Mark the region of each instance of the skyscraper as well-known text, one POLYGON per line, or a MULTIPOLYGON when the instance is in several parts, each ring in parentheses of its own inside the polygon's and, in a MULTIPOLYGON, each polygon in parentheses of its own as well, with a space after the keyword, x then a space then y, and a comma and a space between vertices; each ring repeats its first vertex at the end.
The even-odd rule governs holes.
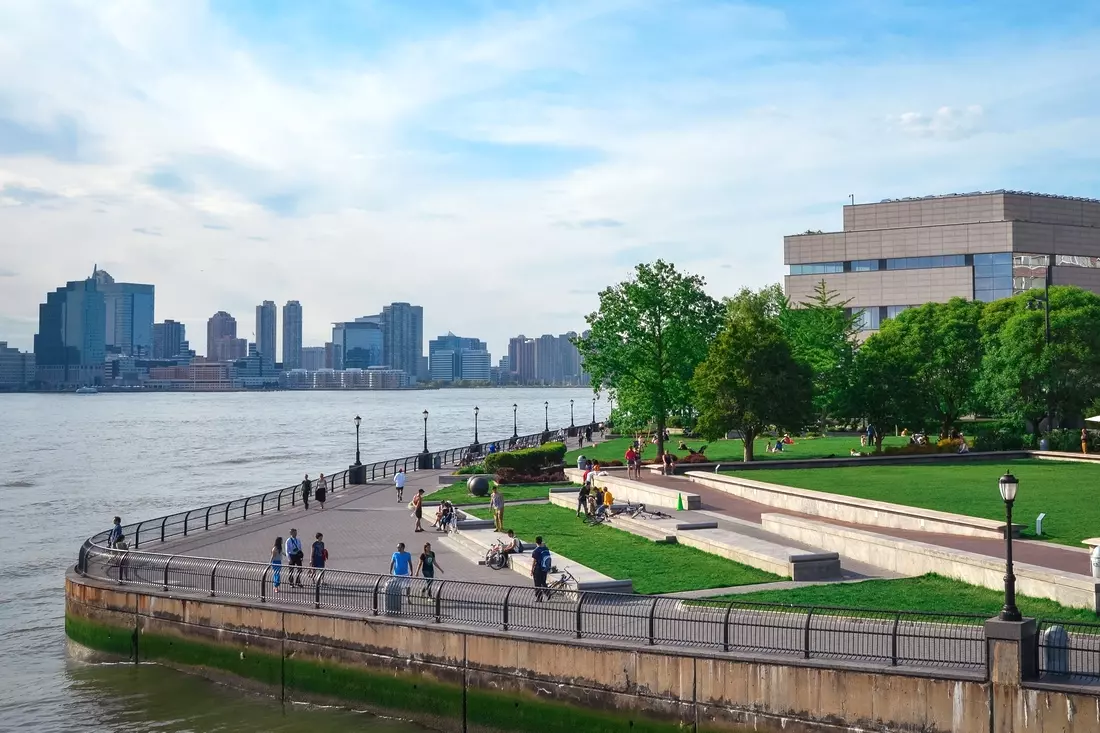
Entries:
POLYGON ((156 323, 153 327, 153 340, 152 359, 169 359, 183 354, 185 350, 186 338, 185 325, 170 319, 166 319, 163 323, 156 323))
POLYGON ((423 353, 423 308, 403 302, 396 302, 383 307, 382 315, 383 343, 384 362, 392 368, 404 370, 412 380, 416 380, 420 357, 423 353))
POLYGON ((509 339, 509 367, 514 381, 523 384, 534 382, 536 372, 535 365, 535 341, 522 335, 509 339))
POLYGON ((365 369, 372 366, 384 366, 384 339, 381 314, 357 318, 352 322, 334 323, 332 340, 333 346, 333 368, 339 370, 353 368, 365 369))
POLYGON ((284 371, 293 369, 302 368, 303 349, 302 342, 303 327, 302 320, 302 309, 298 300, 287 301, 283 308, 282 362, 284 371))
POLYGON ((106 312, 104 295, 99 289, 95 276, 84 280, 70 282, 47 295, 46 303, 40 304, 39 329, 34 338, 34 346, 37 376, 40 381, 50 385, 74 385, 95 384, 102 381, 106 346, 106 312))
POLYGON ((459 337, 450 332, 429 342, 429 371, 431 380, 442 382, 465 381, 489 381, 490 357, 485 342, 475 338, 459 337))
POLYGON ((256 344, 258 354, 270 363, 274 363, 276 359, 276 326, 277 312, 275 303, 271 301, 263 301, 262 305, 256 307, 256 344))
POLYGON ((155 289, 152 284, 118 283, 107 271, 96 269, 93 276, 99 291, 103 294, 105 303, 105 345, 114 348, 124 355, 150 357, 153 350, 153 336, 155 289))
POLYGON ((218 311, 208 320, 207 329, 207 358, 212 361, 227 361, 230 357, 228 352, 223 356, 222 350, 228 348, 225 345, 229 339, 236 340, 237 328, 236 320, 228 313, 223 311, 218 311))

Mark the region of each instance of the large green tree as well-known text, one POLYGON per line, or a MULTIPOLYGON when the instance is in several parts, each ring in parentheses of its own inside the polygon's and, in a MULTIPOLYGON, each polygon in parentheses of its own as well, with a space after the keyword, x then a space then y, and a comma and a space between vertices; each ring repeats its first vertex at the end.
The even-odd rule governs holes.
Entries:
POLYGON ((891 426, 906 423, 919 408, 920 399, 913 370, 914 365, 901 346, 899 334, 891 329, 883 329, 866 340, 855 353, 850 370, 845 371, 849 380, 845 400, 850 414, 863 416, 875 427, 876 451, 880 451, 884 432, 891 426))
POLYGON ((756 292, 744 290, 727 303, 726 321, 706 357, 697 369, 692 383, 698 416, 696 430, 708 440, 721 438, 731 431, 740 431, 744 446, 744 461, 752 461, 754 440, 768 426, 774 425, 781 429, 800 430, 812 416, 812 373, 809 367, 796 359, 780 324, 773 289, 756 292))
POLYGON ((784 298, 781 303, 780 323, 796 358, 812 369, 814 389, 813 406, 819 423, 823 426, 828 416, 835 416, 844 411, 847 383, 857 341, 859 313, 846 310, 850 301, 840 300, 837 291, 829 289, 823 278, 816 287, 813 296, 794 307, 784 298))
POLYGON ((621 429, 639 428, 656 423, 659 452, 664 450, 663 438, 669 414, 690 407, 690 381, 698 364, 706 355, 707 349, 721 322, 721 305, 705 292, 703 278, 679 272, 673 264, 658 260, 652 264, 637 264, 633 277, 600 293, 598 310, 586 317, 590 331, 575 341, 595 387, 607 389, 616 400, 616 420, 621 429))
POLYGON ((1025 293, 986 305, 980 326, 984 356, 978 390, 987 408, 993 412, 1031 423, 1038 435, 1040 423, 1050 410, 1052 417, 1078 415, 1100 398, 1100 296, 1077 287, 1057 286, 1049 290, 1051 335, 1050 345, 1046 343, 1043 304, 1034 300, 1035 293, 1025 293))

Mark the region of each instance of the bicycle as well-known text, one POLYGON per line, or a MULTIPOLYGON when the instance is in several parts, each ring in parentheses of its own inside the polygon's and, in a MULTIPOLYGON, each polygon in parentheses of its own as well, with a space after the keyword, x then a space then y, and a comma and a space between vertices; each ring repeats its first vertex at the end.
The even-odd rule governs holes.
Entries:
POLYGON ((484 564, 488 567, 495 570, 503 569, 508 563, 507 556, 504 552, 504 543, 499 540, 494 542, 486 552, 484 564))
POLYGON ((639 504, 630 515, 630 519, 638 519, 642 520, 653 519, 672 519, 671 515, 660 511, 652 510, 648 510, 645 504, 639 504))
POLYGON ((547 600, 551 599, 555 593, 570 594, 570 596, 563 596, 568 599, 571 596, 575 598, 576 592, 577 581, 568 568, 563 568, 560 572, 558 578, 547 584, 546 591, 546 596, 547 600))

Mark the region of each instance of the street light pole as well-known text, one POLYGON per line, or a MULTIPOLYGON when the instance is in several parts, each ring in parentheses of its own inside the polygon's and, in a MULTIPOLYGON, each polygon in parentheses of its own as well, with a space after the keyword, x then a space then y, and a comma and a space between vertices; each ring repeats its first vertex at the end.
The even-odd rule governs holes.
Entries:
POLYGON ((479 408, 475 405, 474 412, 474 444, 477 445, 479 444, 478 435, 478 418, 479 408))
POLYGON ((1015 580, 1013 568, 1012 545, 1012 509, 1018 486, 1018 481, 1012 474, 1007 473, 999 479, 999 490, 1006 507, 1005 537, 1006 541, 1006 573, 1004 577, 1005 589, 1005 602, 1000 615, 1000 620, 1018 622, 1022 620, 1022 616, 1016 605, 1015 580))
POLYGON ((424 430, 424 435, 423 452, 428 454, 427 432, 427 428, 429 412, 425 409, 422 414, 423 414, 424 430))
POLYGON ((549 433, 548 418, 548 401, 544 401, 545 423, 544 430, 549 433))
POLYGON ((570 411, 571 421, 570 428, 575 427, 574 418, 574 400, 570 398, 570 411))
POLYGON ((357 414, 354 419, 354 422, 356 430, 356 454, 355 465, 358 466, 362 465, 360 458, 360 430, 361 418, 357 414))
POLYGON ((518 406, 515 402, 513 405, 513 438, 518 438, 518 433, 517 412, 518 406))
POLYGON ((595 396, 592 400, 592 424, 594 425, 596 424, 595 409, 596 404, 596 400, 595 396))

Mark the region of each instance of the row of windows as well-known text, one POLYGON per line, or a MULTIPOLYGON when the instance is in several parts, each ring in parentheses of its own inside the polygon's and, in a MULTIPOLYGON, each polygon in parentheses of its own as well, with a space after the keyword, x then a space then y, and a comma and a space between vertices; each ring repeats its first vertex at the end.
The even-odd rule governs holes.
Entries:
POLYGON ((845 271, 844 262, 828 262, 824 263, 815 263, 790 265, 790 275, 808 275, 825 274, 842 273, 845 271))
POLYGON ((874 306, 862 309, 863 310, 852 309, 857 315, 856 325, 862 331, 879 329, 883 321, 896 317, 898 314, 913 306, 907 305, 893 305, 891 306, 874 306))
MULTIPOLYGON (((891 270, 924 269, 966 266, 966 255, 942 255, 936 256, 901 258, 893 258, 881 260, 860 260, 797 264, 790 265, 790 275, 812 275, 877 271, 882 269, 891 270)), ((1007 266, 1011 269, 1011 255, 1007 266)))
POLYGON ((886 259, 886 270, 922 269, 966 266, 966 255, 940 255, 933 256, 902 258, 886 259))

